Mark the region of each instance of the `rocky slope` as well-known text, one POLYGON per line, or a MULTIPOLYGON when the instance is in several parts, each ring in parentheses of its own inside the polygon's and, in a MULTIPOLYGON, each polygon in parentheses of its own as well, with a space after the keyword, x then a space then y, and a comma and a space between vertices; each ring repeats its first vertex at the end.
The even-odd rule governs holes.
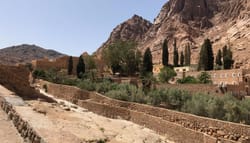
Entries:
POLYGON ((177 44, 180 51, 184 50, 185 44, 186 46, 189 42, 192 46, 192 63, 195 64, 198 62, 198 57, 200 48, 202 43, 205 38, 208 38, 212 40, 214 48, 214 53, 216 53, 218 49, 223 47, 225 45, 230 45, 234 53, 234 57, 237 65, 241 65, 246 66, 250 63, 250 57, 246 57, 250 52, 250 48, 246 47, 250 44, 250 4, 249 0, 226 0, 179 0, 169 0, 163 7, 158 16, 155 20, 153 25, 147 33, 145 37, 141 42, 140 48, 144 50, 145 48, 150 47, 153 52, 153 57, 154 63, 161 63, 161 46, 164 39, 169 39, 170 54, 173 50, 172 42, 177 38, 177 44))
POLYGON ((64 55, 58 52, 57 51, 44 49, 40 47, 35 45, 30 45, 24 44, 22 45, 14 46, 2 49, 0 49, 0 64, 10 64, 25 63, 29 63, 33 60, 47 58, 52 59, 57 58, 62 56, 64 55))
POLYGON ((102 50, 110 44, 112 43, 120 40, 125 41, 133 41, 137 42, 141 41, 144 37, 145 34, 149 29, 152 25, 152 23, 148 21, 137 15, 134 15, 133 17, 122 23, 115 28, 113 30, 110 35, 110 36, 106 42, 97 50, 96 54, 99 58, 101 56, 102 50))
POLYGON ((146 48, 150 47, 153 55, 153 62, 156 64, 161 62, 161 47, 164 39, 169 40, 170 60, 172 63, 173 42, 176 38, 179 52, 181 52, 187 44, 191 44, 192 48, 192 64, 197 64, 200 48, 205 38, 208 38, 212 40, 214 49, 213 50, 215 54, 219 48, 221 48, 225 45, 230 45, 234 53, 235 65, 246 67, 250 64, 250 57, 248 56, 250 52, 250 48, 247 47, 250 45, 250 0, 169 0, 162 8, 159 14, 155 19, 153 25, 139 17, 133 18, 127 21, 136 21, 133 19, 141 19, 138 21, 144 21, 143 24, 132 24, 133 29, 126 25, 132 25, 126 22, 115 28, 110 37, 98 51, 110 43, 117 40, 134 40, 139 43, 139 47, 143 52, 146 48))

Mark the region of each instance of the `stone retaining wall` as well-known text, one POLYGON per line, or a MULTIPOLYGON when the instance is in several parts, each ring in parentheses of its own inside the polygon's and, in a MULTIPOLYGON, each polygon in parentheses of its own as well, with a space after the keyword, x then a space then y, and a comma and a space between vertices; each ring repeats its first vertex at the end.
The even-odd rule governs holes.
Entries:
POLYGON ((32 127, 31 127, 27 121, 23 120, 21 116, 17 113, 12 105, 7 102, 4 98, 0 97, 0 106, 5 112, 8 116, 9 119, 12 120, 13 123, 16 128, 23 139, 29 141, 31 143, 45 143, 45 142, 32 127))
MULTIPOLYGON (((195 142, 197 137, 199 141, 204 142, 214 143, 219 140, 230 143, 236 141, 247 143, 250 142, 249 138, 250 136, 250 126, 228 122, 207 118, 197 116, 156 107, 134 103, 120 101, 106 97, 96 93, 83 91, 78 97, 76 94, 80 89, 73 87, 63 85, 59 85, 46 82, 49 93, 59 98, 68 99, 78 101, 77 104, 85 108, 98 114, 106 116, 112 118, 122 118, 136 123, 147 127, 163 134, 168 134, 172 136, 175 140, 184 140, 190 139, 189 141, 195 142), (67 89, 70 89, 70 92, 66 92, 67 89), (195 138, 191 138, 194 133, 195 138), (170 127, 173 129, 164 129, 170 127), (175 132, 176 131, 178 132, 171 134, 171 132, 175 132), (185 130, 189 130, 186 133, 185 130), (84 99, 88 99, 84 101, 84 99)), ((42 82, 43 85, 45 82, 42 82)))

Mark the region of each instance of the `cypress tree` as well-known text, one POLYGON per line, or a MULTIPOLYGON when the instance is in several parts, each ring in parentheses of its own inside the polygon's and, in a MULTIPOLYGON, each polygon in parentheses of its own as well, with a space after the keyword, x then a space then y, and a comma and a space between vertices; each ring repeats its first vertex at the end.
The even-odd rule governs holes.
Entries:
POLYGON ((181 52, 180 61, 180 65, 183 66, 184 66, 184 54, 182 50, 181 52))
POLYGON ((221 66, 222 66, 222 52, 220 48, 217 53, 216 60, 216 65, 221 66))
POLYGON ((168 66, 169 56, 168 47, 168 43, 166 39, 165 39, 163 44, 162 51, 162 63, 164 66, 168 66))
POLYGON ((86 73, 85 72, 85 65, 84 60, 82 56, 82 54, 79 58, 79 61, 77 65, 77 76, 78 78, 82 78, 82 74, 86 73))
POLYGON ((213 70, 214 64, 214 57, 212 47, 212 45, 209 39, 206 39, 203 44, 200 52, 200 57, 199 61, 198 70, 205 70, 205 71, 209 70, 213 70))
POLYGON ((190 66, 191 64, 191 49, 189 43, 185 48, 185 56, 184 54, 185 58, 185 64, 186 66, 190 66))
POLYGON ((149 48, 147 48, 144 54, 143 61, 143 74, 150 73, 152 73, 153 69, 152 56, 151 52, 149 48))
POLYGON ((224 69, 231 69, 234 63, 233 56, 233 54, 230 48, 227 48, 227 46, 224 46, 223 49, 223 63, 224 69))
POLYGON ((68 62, 68 75, 71 75, 73 70, 73 60, 72 56, 70 56, 68 62))
POLYGON ((173 63, 175 67, 178 67, 179 59, 178 50, 176 44, 176 38, 174 41, 173 48, 174 46, 173 59, 173 63))

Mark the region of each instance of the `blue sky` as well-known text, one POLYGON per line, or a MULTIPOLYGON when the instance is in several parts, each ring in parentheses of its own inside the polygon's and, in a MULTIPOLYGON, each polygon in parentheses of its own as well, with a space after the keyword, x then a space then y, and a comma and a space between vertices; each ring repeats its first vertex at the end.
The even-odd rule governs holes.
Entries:
POLYGON ((119 24, 133 16, 135 13, 151 21, 152 22, 159 12, 163 5, 168 0, 0 0, 0 48, 4 48, 9 46, 23 44, 35 44, 47 49, 53 49, 66 54, 77 56, 85 51, 91 53, 101 46, 101 44, 107 40, 111 31, 119 24))

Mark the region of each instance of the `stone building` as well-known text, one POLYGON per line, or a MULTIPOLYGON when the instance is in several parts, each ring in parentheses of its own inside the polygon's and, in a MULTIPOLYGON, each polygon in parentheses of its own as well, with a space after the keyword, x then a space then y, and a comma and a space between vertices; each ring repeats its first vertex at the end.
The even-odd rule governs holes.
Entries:
MULTIPOLYGON (((68 64, 69 56, 63 56, 65 57, 61 57, 57 59, 52 60, 48 59, 34 60, 32 61, 32 65, 34 69, 48 70, 54 68, 52 69, 61 70, 67 70, 68 66, 68 64)), ((78 57, 73 57, 73 74, 76 74, 76 68, 78 61, 78 57)))
MULTIPOLYGON (((221 70, 207 71, 207 72, 211 77, 211 81, 212 79, 213 84, 218 85, 238 85, 243 82, 243 80, 245 76, 248 72, 245 71, 247 70, 239 69, 233 69, 231 70, 221 70)), ((197 78, 201 73, 200 71, 189 71, 185 72, 177 72, 179 76, 182 75, 182 78, 184 73, 184 76, 192 76, 197 78)))

